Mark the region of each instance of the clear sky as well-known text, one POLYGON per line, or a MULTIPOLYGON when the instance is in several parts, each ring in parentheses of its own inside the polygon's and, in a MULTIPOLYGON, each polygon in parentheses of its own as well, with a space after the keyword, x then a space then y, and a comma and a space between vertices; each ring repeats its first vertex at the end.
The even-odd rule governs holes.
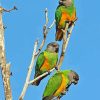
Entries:
MULTIPOLYGON (((65 96, 60 100, 100 100, 100 22, 100 0, 75 0, 75 2, 77 10, 78 21, 77 21, 68 46, 63 64, 61 68, 62 69, 72 69, 76 71, 79 74, 80 78, 78 85, 74 86, 73 84, 70 88, 69 91, 66 96, 65 96)), ((18 96, 19 97, 23 87, 26 77, 29 64, 30 64, 34 43, 36 39, 39 39, 39 43, 41 43, 42 39, 42 28, 45 22, 44 11, 47 6, 49 13, 49 25, 51 24, 54 19, 55 11, 56 8, 58 4, 58 0, 4 0, 0 0, 2 4, 1 4, 4 8, 9 9, 13 7, 15 4, 18 8, 19 9, 17 11, 13 11, 10 13, 4 13, 3 15, 3 19, 4 25, 8 27, 5 31, 6 54, 7 62, 11 62, 11 73, 12 71, 13 75, 11 78, 11 85, 13 97, 13 100, 18 100, 18 96)), ((43 92, 47 82, 50 76, 46 78, 45 78, 38 87, 33 86, 29 86, 29 87, 26 93, 24 100, 41 100, 43 92)), ((45 49, 47 44, 55 39, 55 27, 53 27, 50 31, 47 37, 46 43, 43 49, 44 51, 45 49)), ((1 75, 1 71, 0 74, 0 100, 4 100, 4 94, 2 80, 1 75)), ((34 73, 34 68, 33 71, 31 78, 32 80, 34 73)), ((59 43, 60 44, 63 42, 59 43)), ((61 44, 60 47, 61 49, 61 44)))

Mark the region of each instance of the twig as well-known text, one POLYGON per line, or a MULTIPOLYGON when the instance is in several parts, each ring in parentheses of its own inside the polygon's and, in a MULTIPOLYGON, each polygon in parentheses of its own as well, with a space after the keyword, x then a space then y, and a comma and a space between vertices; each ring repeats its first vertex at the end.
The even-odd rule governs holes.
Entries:
POLYGON ((8 12, 10 12, 14 10, 18 10, 15 5, 12 9, 8 10, 4 8, 3 7, 3 11, 8 12))
POLYGON ((32 58, 28 71, 25 83, 21 94, 19 98, 19 100, 23 100, 25 94, 28 87, 28 83, 30 79, 31 74, 34 64, 35 55, 37 46, 38 45, 38 41, 36 41, 34 46, 33 55, 32 53, 32 58))
POLYGON ((48 19, 48 9, 46 7, 45 12, 45 25, 43 27, 43 36, 44 36, 41 44, 38 50, 35 55, 35 57, 39 54, 43 47, 45 43, 47 34, 48 33, 47 29, 48 19))
POLYGON ((12 94, 10 84, 10 64, 7 64, 6 61, 5 47, 4 35, 4 31, 2 19, 2 13, 4 10, 1 6, 0 9, 1 7, 0 12, 0 64, 2 76, 4 88, 5 96, 5 100, 12 100, 12 94))
POLYGON ((48 19, 48 9, 46 7, 45 12, 45 17, 46 21, 45 25, 47 26, 49 20, 48 19))
POLYGON ((38 50, 35 55, 35 57, 39 54, 43 47, 45 43, 47 35, 49 31, 53 26, 55 22, 54 20, 53 23, 49 26, 51 27, 47 28, 48 22, 49 21, 48 16, 48 9, 46 7, 45 12, 45 25, 43 27, 43 39, 41 44, 38 50))
POLYGON ((68 24, 67 22, 66 27, 63 34, 64 34, 63 37, 63 41, 62 50, 59 61, 57 66, 59 70, 61 66, 64 59, 64 57, 66 50, 67 49, 70 38, 71 34, 75 24, 75 21, 70 29, 70 33, 69 31, 70 35, 69 33, 66 39, 66 33, 68 30, 68 24))
POLYGON ((56 20, 54 20, 50 26, 49 25, 48 30, 52 28, 55 24, 56 20))
MULTIPOLYGON (((33 80, 32 80, 28 83, 29 85, 33 83, 43 77, 49 74, 47 73, 49 72, 46 72, 44 73, 33 80)), ((50 70, 50 73, 56 69, 54 68, 50 70)))
POLYGON ((57 98, 57 100, 60 100, 60 98, 57 98))

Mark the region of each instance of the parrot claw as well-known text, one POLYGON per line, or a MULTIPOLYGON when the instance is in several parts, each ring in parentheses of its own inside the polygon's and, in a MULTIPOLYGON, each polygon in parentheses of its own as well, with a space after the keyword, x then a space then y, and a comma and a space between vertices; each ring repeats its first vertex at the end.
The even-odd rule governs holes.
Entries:
POLYGON ((66 21, 66 23, 69 23, 71 21, 66 21))
POLYGON ((54 68, 58 71, 59 70, 57 66, 54 68))
POLYGON ((50 73, 52 72, 48 71, 48 75, 50 75, 50 73))

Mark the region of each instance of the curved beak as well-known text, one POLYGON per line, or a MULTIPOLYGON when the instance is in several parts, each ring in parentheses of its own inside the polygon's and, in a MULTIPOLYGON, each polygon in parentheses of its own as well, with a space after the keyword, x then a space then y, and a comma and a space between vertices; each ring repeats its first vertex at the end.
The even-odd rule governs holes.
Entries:
POLYGON ((55 51, 56 51, 57 54, 59 51, 59 47, 57 47, 55 51))

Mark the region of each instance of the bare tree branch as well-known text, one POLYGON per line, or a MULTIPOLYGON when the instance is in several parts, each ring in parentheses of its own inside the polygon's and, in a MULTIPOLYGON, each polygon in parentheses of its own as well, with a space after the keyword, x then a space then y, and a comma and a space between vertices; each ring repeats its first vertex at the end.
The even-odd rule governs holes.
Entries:
POLYGON ((50 26, 49 25, 48 30, 52 28, 55 24, 56 20, 54 20, 50 26))
POLYGON ((31 73, 34 66, 35 55, 37 46, 38 45, 38 41, 36 41, 34 46, 33 55, 32 53, 32 58, 28 71, 25 83, 21 94, 19 98, 19 100, 23 100, 25 94, 28 87, 28 83, 30 79, 31 73))
POLYGON ((46 7, 45 12, 45 19, 46 21, 44 26, 43 27, 43 39, 41 44, 38 50, 35 55, 35 57, 39 54, 43 47, 45 43, 48 32, 47 26, 48 22, 48 9, 46 7))
MULTIPOLYGON (((75 22, 74 22, 71 27, 69 33, 68 30, 69 23, 66 23, 66 27, 65 30, 61 30, 63 31, 63 41, 62 50, 59 61, 57 66, 59 70, 61 66, 64 59, 65 53, 68 46, 68 45, 70 38, 70 37, 72 33, 73 27, 74 29, 75 22), (66 32, 68 35, 66 37, 66 32)), ((76 18, 75 21, 77 20, 76 18)))
POLYGON ((39 76, 33 80, 32 80, 28 83, 29 85, 33 83, 43 77, 47 75, 50 75, 48 74, 50 73, 56 69, 54 68, 50 70, 49 73, 48 72, 46 72, 39 76))
POLYGON ((45 12, 45 19, 46 21, 44 26, 43 27, 43 39, 41 44, 38 50, 35 55, 35 57, 39 54, 43 47, 45 43, 47 35, 49 31, 53 26, 55 23, 55 19, 53 22, 48 28, 47 26, 49 21, 48 16, 48 9, 46 7, 45 12))
POLYGON ((3 7, 3 11, 8 12, 10 12, 14 10, 17 10, 17 7, 15 5, 12 9, 8 10, 4 8, 3 7))
POLYGON ((4 88, 5 95, 5 99, 8 100, 12 100, 12 94, 10 84, 10 63, 8 64, 7 65, 6 60, 5 47, 4 34, 4 29, 2 19, 2 12, 5 11, 4 8, 0 7, 0 64, 2 76, 4 88))

